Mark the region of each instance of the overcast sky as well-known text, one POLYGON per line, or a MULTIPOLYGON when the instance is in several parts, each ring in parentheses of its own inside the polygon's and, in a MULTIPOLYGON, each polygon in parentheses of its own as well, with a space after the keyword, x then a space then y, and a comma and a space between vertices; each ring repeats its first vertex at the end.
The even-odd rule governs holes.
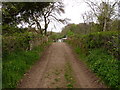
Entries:
MULTIPOLYGON (((83 1, 85 0, 63 0, 64 6, 65 14, 63 14, 62 13, 61 18, 66 18, 70 19, 69 23, 73 23, 77 24, 82 23, 84 22, 82 16, 82 14, 86 13, 85 12, 90 10, 89 6, 83 1)), ((55 28, 53 23, 51 23, 48 28, 48 31, 59 32, 61 32, 63 27, 66 25, 61 24, 57 24, 55 21, 54 23, 56 23, 56 27, 57 28, 55 28)), ((92 1, 100 3, 100 1, 109 1, 107 0, 92 0, 92 1)), ((114 0, 108 0, 111 2, 116 1, 114 0)), ((28 25, 23 25, 26 26, 28 25)))
MULTIPOLYGON (((65 11, 65 15, 64 13, 61 17, 63 18, 67 18, 71 19, 70 23, 73 23, 78 24, 83 22, 82 16, 81 15, 85 12, 90 10, 89 6, 83 1, 85 0, 63 0, 63 1, 65 8, 64 7, 65 11)), ((56 30, 53 26, 54 25, 49 25, 49 29, 47 30, 51 30, 55 32, 59 32, 63 29, 61 28, 65 26, 66 25, 59 25, 61 24, 57 25, 57 26, 56 30)), ((97 1, 98 2, 102 0, 99 0, 91 0, 93 1, 97 1)), ((111 2, 116 1, 114 0, 108 0, 111 2)), ((105 0, 103 0, 103 1, 107 1, 105 0)))
MULTIPOLYGON (((62 13, 61 18, 68 18, 71 20, 68 22, 77 24, 83 22, 83 18, 82 20, 81 15, 82 14, 86 11, 89 10, 89 6, 88 8, 87 4, 85 4, 83 0, 63 0, 64 5, 65 7, 64 6, 65 12, 65 14, 63 14, 62 13)), ((61 24, 63 25, 60 24, 56 26, 58 27, 57 28, 51 27, 54 25, 49 25, 49 29, 47 30, 51 30, 52 28, 52 31, 56 32, 60 32, 65 25, 61 24)))

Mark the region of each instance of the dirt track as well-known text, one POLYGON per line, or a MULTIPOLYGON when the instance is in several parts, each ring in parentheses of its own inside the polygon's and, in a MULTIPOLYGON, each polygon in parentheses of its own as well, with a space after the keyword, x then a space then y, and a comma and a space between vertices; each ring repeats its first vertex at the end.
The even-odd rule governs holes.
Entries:
POLYGON ((65 64, 69 62, 72 68, 72 73, 74 77, 75 82, 74 87, 75 88, 104 88, 105 86, 99 82, 99 80, 87 67, 84 63, 79 60, 77 60, 76 56, 71 49, 66 43, 61 43, 57 42, 59 43, 53 43, 47 50, 42 57, 30 70, 21 81, 18 86, 18 88, 67 88, 67 86, 66 86, 68 83, 65 78, 65 64))

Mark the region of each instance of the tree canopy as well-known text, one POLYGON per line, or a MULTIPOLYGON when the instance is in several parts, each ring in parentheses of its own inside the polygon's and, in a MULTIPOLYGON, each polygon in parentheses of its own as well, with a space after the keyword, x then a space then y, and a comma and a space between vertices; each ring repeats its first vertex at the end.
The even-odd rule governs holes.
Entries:
POLYGON ((64 7, 62 2, 3 2, 2 5, 2 10, 3 22, 3 26, 12 26, 17 27, 17 25, 21 23, 21 24, 25 25, 22 23, 27 23, 29 27, 32 27, 34 25, 39 31, 40 29, 40 33, 43 34, 44 32, 45 36, 47 34, 47 30, 49 23, 53 21, 54 20, 58 22, 64 23, 67 20, 58 18, 58 14, 59 15, 62 13, 64 13, 64 7), (44 26, 43 26, 41 26, 41 22, 42 23, 42 25, 43 25, 44 22, 44 26))

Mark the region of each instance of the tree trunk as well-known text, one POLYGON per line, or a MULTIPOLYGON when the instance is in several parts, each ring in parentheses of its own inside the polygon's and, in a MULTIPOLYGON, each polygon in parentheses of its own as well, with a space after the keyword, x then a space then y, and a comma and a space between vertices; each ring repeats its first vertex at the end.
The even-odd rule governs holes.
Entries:
POLYGON ((106 17, 104 23, 103 31, 106 31, 107 23, 106 17))

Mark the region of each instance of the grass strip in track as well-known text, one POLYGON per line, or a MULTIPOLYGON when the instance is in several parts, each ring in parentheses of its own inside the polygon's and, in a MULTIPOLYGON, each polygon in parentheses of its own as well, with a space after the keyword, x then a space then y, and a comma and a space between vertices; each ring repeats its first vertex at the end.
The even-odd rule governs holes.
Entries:
POLYGON ((65 75, 64 75, 67 82, 67 83, 66 87, 69 88, 74 88, 75 80, 73 76, 73 73, 71 65, 68 61, 65 65, 65 75))

